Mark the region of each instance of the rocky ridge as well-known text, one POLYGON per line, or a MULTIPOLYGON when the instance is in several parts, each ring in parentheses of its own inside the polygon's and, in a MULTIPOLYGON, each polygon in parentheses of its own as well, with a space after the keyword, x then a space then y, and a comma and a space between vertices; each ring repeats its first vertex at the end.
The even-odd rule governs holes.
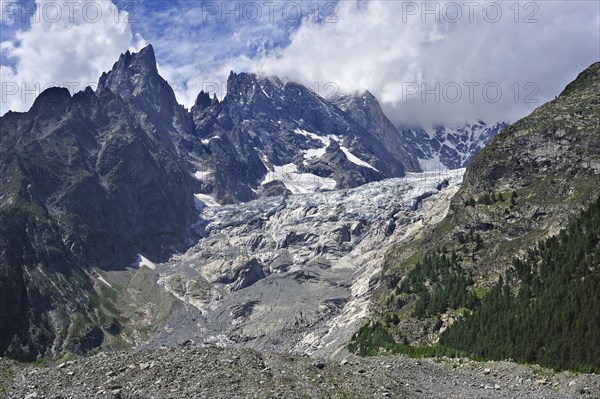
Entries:
MULTIPOLYGON (((9 112, 0 119, 0 184, 2 193, 0 197, 0 310, 0 352, 26 360, 67 350, 86 351, 96 346, 106 333, 99 329, 101 314, 110 314, 99 309, 99 299, 90 279, 90 268, 95 267, 106 269, 122 268, 131 265, 140 251, 157 259, 186 247, 190 226, 194 219, 193 180, 170 138, 174 131, 172 126, 148 115, 155 112, 144 105, 120 96, 102 83, 98 92, 88 89, 71 96, 67 89, 53 88, 43 91, 26 114, 9 112)), ((152 49, 148 47, 139 57, 154 60, 152 49)))
POLYGON ((339 189, 356 187, 366 183, 386 178, 403 177, 406 172, 417 172, 421 170, 413 150, 403 142, 396 129, 383 113, 377 100, 369 93, 352 97, 341 106, 339 96, 326 100, 302 85, 292 82, 285 83, 278 78, 231 72, 227 82, 227 94, 222 101, 210 100, 207 93, 201 93, 191 111, 197 138, 182 144, 189 155, 190 162, 197 170, 201 193, 211 195, 218 203, 232 203, 254 199, 265 192, 260 190, 264 184, 280 180, 292 193, 313 192, 320 189, 339 189), (313 187, 298 189, 284 174, 292 178, 319 180, 322 184, 313 187))

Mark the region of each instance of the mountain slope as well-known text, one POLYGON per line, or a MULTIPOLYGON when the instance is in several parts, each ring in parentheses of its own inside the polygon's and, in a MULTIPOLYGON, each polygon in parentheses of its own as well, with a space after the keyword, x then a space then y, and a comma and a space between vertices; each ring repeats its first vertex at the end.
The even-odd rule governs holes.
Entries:
POLYGON ((581 215, 558 235, 541 242, 522 260, 514 259, 511 268, 474 310, 472 315, 454 324, 441 335, 440 340, 443 344, 496 359, 510 358, 560 369, 573 369, 587 372, 600 371, 600 298, 597 291, 600 284, 600 197, 581 215), (513 323, 518 318, 520 323, 513 323))
MULTIPOLYGON (((444 311, 415 318, 415 307, 420 294, 407 293, 399 287, 402 280, 411 275, 414 265, 434 254, 454 255, 473 283, 467 290, 481 297, 511 265, 513 256, 521 256, 541 239, 555 234, 600 194, 600 84, 600 63, 596 63, 584 71, 554 100, 536 109, 532 114, 509 127, 490 142, 468 167, 462 187, 453 198, 448 216, 422 238, 399 245, 388 252, 377 299, 373 305, 374 318, 381 318, 396 338, 408 342, 436 342, 439 334, 457 317, 464 313, 464 309, 454 309, 443 306, 444 311)), ((449 283, 442 281, 437 285, 443 287, 449 283)))
POLYGON ((436 126, 432 129, 428 130, 417 128, 399 127, 398 130, 407 144, 414 148, 421 165, 425 170, 454 169, 466 167, 488 142, 508 126, 505 122, 488 125, 484 121, 479 120, 473 123, 455 126, 436 126))
MULTIPOLYGON (((170 137, 178 134, 173 127, 155 118, 156 114, 142 103, 128 102, 103 84, 102 78, 97 92, 87 89, 72 96, 66 89, 52 88, 44 91, 26 114, 10 112, 0 119, 0 183, 2 195, 0 205, 1 225, 0 302, 0 323, 3 327, 0 343, 0 352, 27 359, 64 350, 65 346, 90 332, 94 335, 92 347, 102 341, 102 331, 88 326, 98 324, 96 310, 98 298, 89 276, 92 266, 106 269, 130 267, 138 252, 157 259, 185 246, 195 213, 192 188, 193 182, 170 137), (80 315, 83 320, 74 320, 75 315, 80 315)), ((137 95, 159 101, 149 89, 140 85, 137 95)), ((143 55, 153 62, 153 55, 150 48, 143 55)), ((145 81, 148 69, 136 75, 145 81)), ((121 78, 112 80, 116 87, 121 78)))
POLYGON ((278 179, 291 192, 311 192, 319 189, 350 188, 385 178, 404 176, 405 171, 420 171, 416 157, 406 147, 387 118, 381 113, 378 104, 361 111, 369 118, 379 118, 365 126, 355 119, 351 109, 345 111, 303 86, 293 82, 285 83, 276 78, 261 77, 246 73, 236 74, 232 72, 227 81, 227 94, 221 102, 209 99, 207 94, 201 93, 191 111, 198 137, 203 141, 190 144, 192 160, 201 174, 202 193, 213 195, 217 201, 228 203, 258 198, 262 184, 278 179), (295 182, 308 180, 314 182, 310 187, 299 187, 295 182))

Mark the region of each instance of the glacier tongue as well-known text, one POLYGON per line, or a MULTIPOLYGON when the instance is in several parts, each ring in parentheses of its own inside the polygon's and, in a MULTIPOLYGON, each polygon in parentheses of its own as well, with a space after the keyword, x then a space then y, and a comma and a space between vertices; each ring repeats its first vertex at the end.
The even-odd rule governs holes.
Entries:
POLYGON ((461 183, 464 169, 441 173, 408 174, 404 179, 390 179, 372 183, 353 189, 264 198, 247 203, 201 208, 203 238, 184 254, 176 256, 160 268, 160 284, 189 306, 172 313, 161 329, 150 339, 150 345, 173 344, 172 340, 191 339, 197 342, 213 342, 217 339, 221 344, 246 346, 273 351, 292 351, 330 355, 345 345, 366 315, 375 280, 380 272, 385 251, 394 243, 415 238, 429 225, 437 223, 445 216, 451 199, 461 183))

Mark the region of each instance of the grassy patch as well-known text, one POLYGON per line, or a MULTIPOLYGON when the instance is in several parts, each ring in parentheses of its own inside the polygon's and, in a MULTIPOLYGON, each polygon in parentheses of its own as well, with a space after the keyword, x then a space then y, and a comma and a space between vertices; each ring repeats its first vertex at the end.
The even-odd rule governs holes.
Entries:
POLYGON ((475 295, 479 301, 480 300, 483 299, 489 290, 488 288, 479 286, 481 287, 478 287, 474 288, 474 291, 475 295))
POLYGON ((16 375, 14 368, 8 365, 3 364, 0 368, 0 394, 8 394, 10 390, 16 375))
POLYGON ((394 338, 382 324, 376 322, 369 324, 365 324, 353 335, 348 347, 350 351, 361 356, 372 356, 384 354, 402 354, 414 358, 445 357, 468 357, 477 360, 481 360, 477 355, 440 345, 414 346, 395 342, 394 338))

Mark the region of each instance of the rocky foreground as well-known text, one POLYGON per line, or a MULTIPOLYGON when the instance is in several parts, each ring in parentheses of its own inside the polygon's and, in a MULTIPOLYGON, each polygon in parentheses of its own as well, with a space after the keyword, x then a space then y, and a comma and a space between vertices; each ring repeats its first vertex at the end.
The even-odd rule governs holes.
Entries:
POLYGON ((6 397, 31 399, 86 398, 289 398, 561 398, 600 398, 600 375, 557 373, 535 366, 527 366, 506 362, 476 362, 465 359, 428 359, 418 360, 397 356, 369 358, 346 357, 342 360, 328 361, 302 355, 263 353, 248 349, 226 349, 211 347, 186 346, 181 348, 167 348, 129 352, 101 353, 92 357, 39 367, 21 367, 6 360, 0 360, 1 389, 5 389, 6 397))

